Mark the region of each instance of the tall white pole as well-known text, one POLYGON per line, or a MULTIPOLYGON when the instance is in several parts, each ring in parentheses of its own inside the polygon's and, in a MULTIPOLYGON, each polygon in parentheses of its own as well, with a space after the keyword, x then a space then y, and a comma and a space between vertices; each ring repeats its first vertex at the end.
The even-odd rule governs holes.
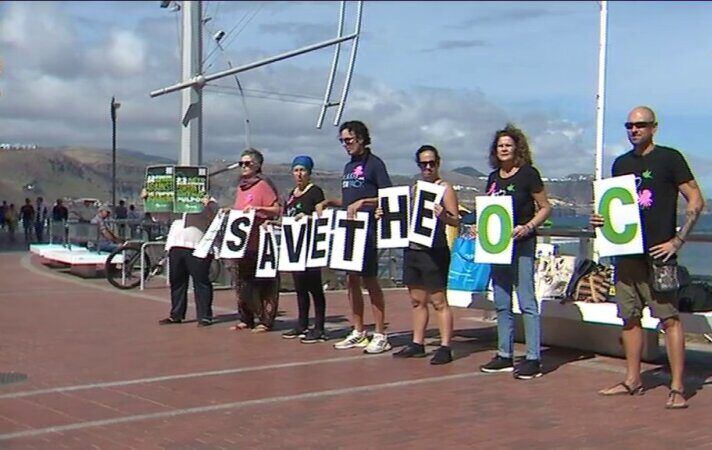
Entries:
MULTIPOLYGON (((181 116, 181 146, 180 165, 198 165, 202 163, 202 84, 196 84, 182 91, 181 116)), ((183 17, 182 40, 182 78, 184 82, 202 75, 202 66, 201 1, 184 1, 182 11, 183 17)))
POLYGON ((602 177, 604 130, 605 87, 606 73, 607 35, 607 1, 599 1, 600 10, 599 21, 600 21, 599 30, 599 49, 598 72, 598 84, 596 102, 596 130, 595 179, 599 181, 602 177))

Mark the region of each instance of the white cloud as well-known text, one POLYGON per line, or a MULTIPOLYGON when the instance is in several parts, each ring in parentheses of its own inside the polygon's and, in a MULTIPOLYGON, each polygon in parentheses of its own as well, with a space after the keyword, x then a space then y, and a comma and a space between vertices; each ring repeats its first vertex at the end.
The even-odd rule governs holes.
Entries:
MULTIPOLYGON (((79 27, 70 13, 54 4, 16 3, 7 6, 0 25, 0 41, 9 45, 8 55, 14 61, 12 72, 0 80, 3 98, 0 120, 4 140, 52 145, 110 146, 109 104, 112 94, 123 104, 118 113, 118 146, 174 158, 179 155, 179 93, 175 93, 151 99, 147 93, 176 82, 179 68, 175 23, 171 20, 142 19, 133 29, 112 25, 80 45, 72 36, 79 27), (47 24, 52 36, 52 54, 69 56, 59 60, 64 70, 52 70, 45 59, 46 48, 30 44, 39 24, 47 24)), ((446 169, 469 165, 487 172, 488 147, 495 131, 514 119, 530 135, 538 168, 548 176, 593 171, 593 152, 582 145, 585 127, 540 110, 516 119, 517 114, 498 105, 478 89, 400 88, 359 75, 358 60, 343 120, 363 120, 371 130, 374 152, 383 158, 392 173, 414 174, 413 152, 425 142, 440 148, 446 169)), ((339 169, 347 157, 337 141, 337 129, 331 125, 335 109, 331 109, 321 130, 315 128, 331 55, 325 51, 308 60, 299 58, 239 75, 246 92, 262 91, 298 94, 307 97, 289 97, 297 103, 250 97, 246 98, 251 124, 252 145, 265 149, 269 162, 288 162, 297 153, 312 154, 320 168, 339 169)), ((204 158, 235 158, 245 145, 244 112, 238 95, 204 94, 204 158)), ((266 56, 255 50, 241 54, 241 64, 266 56)), ((210 73, 225 68, 224 60, 220 57, 210 73)), ((234 86, 234 80, 228 77, 218 82, 224 86, 234 86)), ((338 82, 332 100, 341 92, 338 82)))

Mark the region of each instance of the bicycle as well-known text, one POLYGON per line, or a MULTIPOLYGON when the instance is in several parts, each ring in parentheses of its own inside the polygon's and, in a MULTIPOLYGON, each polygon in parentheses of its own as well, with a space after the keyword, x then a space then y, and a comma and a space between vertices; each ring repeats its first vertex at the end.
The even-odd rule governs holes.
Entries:
MULTIPOLYGON (((129 241, 109 254, 105 264, 105 272, 108 283, 119 289, 126 290, 135 288, 140 285, 142 276, 144 284, 153 277, 163 274, 168 260, 168 252, 164 250, 163 245, 166 237, 160 237, 155 241, 150 241, 162 245, 147 246, 143 254, 143 274, 141 274, 141 249, 146 241, 129 241), (159 251, 154 250, 157 246, 159 251)), ((218 280, 223 270, 222 260, 213 259, 210 267, 209 278, 212 283, 218 280)))

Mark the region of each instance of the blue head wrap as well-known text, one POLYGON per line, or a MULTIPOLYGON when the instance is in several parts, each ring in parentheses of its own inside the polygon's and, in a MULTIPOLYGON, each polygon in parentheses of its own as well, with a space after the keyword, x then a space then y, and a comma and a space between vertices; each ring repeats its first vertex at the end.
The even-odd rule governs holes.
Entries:
POLYGON ((307 172, 311 174, 314 164, 314 163, 311 157, 304 155, 300 155, 293 159, 291 167, 300 166, 304 167, 307 171, 307 172))

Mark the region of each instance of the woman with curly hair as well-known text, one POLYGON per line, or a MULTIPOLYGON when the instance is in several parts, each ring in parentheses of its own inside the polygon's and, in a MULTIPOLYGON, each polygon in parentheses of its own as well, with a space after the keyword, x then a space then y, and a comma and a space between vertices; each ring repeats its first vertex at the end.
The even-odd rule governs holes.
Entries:
POLYGON ((534 291, 534 258, 536 243, 536 229, 550 216, 551 208, 539 171, 533 166, 530 148, 524 132, 509 123, 505 128, 496 132, 490 148, 489 161, 493 170, 489 175, 487 183, 487 195, 507 195, 512 197, 514 226, 512 234, 514 241, 513 261, 510 265, 492 265, 492 277, 495 307, 497 312, 498 350, 494 358, 488 363, 479 368, 484 372, 513 372, 516 379, 530 379, 542 376, 540 358, 540 324, 539 307, 534 291), (520 308, 523 317, 527 350, 526 358, 515 369, 513 355, 514 320, 512 308, 512 292, 515 288, 520 308))

